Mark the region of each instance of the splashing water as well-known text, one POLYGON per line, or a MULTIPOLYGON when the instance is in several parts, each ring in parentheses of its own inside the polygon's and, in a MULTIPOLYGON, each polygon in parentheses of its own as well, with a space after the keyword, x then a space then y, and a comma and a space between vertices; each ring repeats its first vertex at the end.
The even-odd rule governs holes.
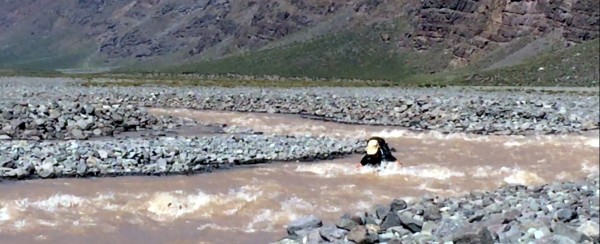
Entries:
POLYGON ((11 217, 9 213, 7 208, 6 207, 2 207, 1 209, 0 207, 0 222, 3 222, 11 219, 11 217))
POLYGON ((201 192, 195 195, 187 195, 180 192, 166 192, 156 193, 148 202, 147 210, 154 214, 155 219, 158 221, 172 220, 180 217, 184 215, 198 211, 201 207, 207 205, 211 200, 209 196, 201 192))
POLYGON ((331 178, 343 175, 353 175, 368 174, 382 177, 399 175, 417 178, 430 178, 443 180, 455 177, 463 177, 464 173, 460 172, 441 166, 433 164, 423 164, 415 166, 400 166, 394 163, 382 163, 382 165, 378 167, 368 166, 357 168, 350 164, 319 163, 321 164, 301 165, 296 168, 296 172, 309 172, 324 177, 331 178))
POLYGON ((529 171, 517 169, 515 169, 513 173, 506 177, 504 179, 505 182, 510 184, 529 185, 534 185, 541 184, 545 181, 535 173, 529 171))

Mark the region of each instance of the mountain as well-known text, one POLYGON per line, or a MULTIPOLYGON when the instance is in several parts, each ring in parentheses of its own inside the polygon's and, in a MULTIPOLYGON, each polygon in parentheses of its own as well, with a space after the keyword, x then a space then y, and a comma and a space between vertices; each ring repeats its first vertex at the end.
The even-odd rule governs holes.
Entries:
MULTIPOLYGON (((220 73, 275 74, 279 75, 394 79, 451 70, 498 70, 518 64, 535 62, 534 58, 557 56, 567 47, 586 42, 592 51, 599 35, 600 3, 596 0, 551 0, 529 1, 501 0, 423 0, 419 1, 365 0, 343 1, 325 0, 65 0, 2 0, 0 4, 0 68, 77 68, 126 67, 130 69, 220 73)), ((597 80, 597 72, 591 72, 592 78, 597 80)))

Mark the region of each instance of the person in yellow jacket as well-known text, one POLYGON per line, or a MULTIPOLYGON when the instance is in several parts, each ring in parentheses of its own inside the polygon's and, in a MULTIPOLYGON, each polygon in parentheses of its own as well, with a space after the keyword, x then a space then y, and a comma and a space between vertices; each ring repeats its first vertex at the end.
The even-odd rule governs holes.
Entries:
POLYGON ((368 139, 366 150, 365 148, 366 153, 361 160, 357 167, 366 166, 379 167, 384 162, 396 163, 401 166, 402 165, 391 153, 391 151, 388 146, 384 139, 380 137, 372 137, 368 139))

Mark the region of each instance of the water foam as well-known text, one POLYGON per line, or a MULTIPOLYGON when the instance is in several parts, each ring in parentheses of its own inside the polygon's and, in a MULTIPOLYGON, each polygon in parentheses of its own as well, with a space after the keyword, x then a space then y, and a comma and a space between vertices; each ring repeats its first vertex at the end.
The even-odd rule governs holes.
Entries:
POLYGON ((1 209, 0 207, 0 222, 4 222, 10 220, 11 218, 11 216, 8 209, 6 207, 2 207, 1 209))
POLYGON ((424 131, 420 132, 416 131, 412 131, 405 129, 386 129, 369 133, 365 130, 361 130, 357 131, 358 139, 367 136, 377 136, 385 138, 395 138, 418 139, 427 144, 426 140, 447 141, 457 140, 471 142, 496 142, 501 143, 508 148, 519 147, 531 145, 543 146, 544 145, 553 145, 558 146, 562 145, 583 146, 599 148, 600 139, 595 136, 591 138, 587 136, 561 135, 537 135, 533 136, 515 135, 506 136, 496 135, 477 135, 464 133, 460 132, 447 134, 436 131, 424 131))
POLYGON ((587 146, 598 148, 599 148, 600 144, 600 139, 596 138, 594 139, 592 139, 586 140, 584 144, 587 146))
POLYGON ((175 219, 187 214, 195 212, 210 202, 211 198, 210 196, 202 192, 198 192, 197 194, 190 195, 184 194, 180 191, 173 192, 160 192, 155 194, 147 203, 147 210, 154 214, 154 218, 159 221, 164 221, 170 219, 175 219))
POLYGON ((457 195, 462 192, 450 189, 442 189, 431 187, 426 183, 421 183, 416 189, 423 190, 439 194, 446 194, 457 195))
POLYGON ((502 144, 507 148, 518 147, 525 145, 525 143, 523 142, 512 141, 509 141, 502 144))
POLYGON ((556 175, 555 179, 558 180, 562 180, 560 181, 567 180, 573 178, 573 175, 571 173, 563 171, 560 172, 560 173, 556 175))
POLYGON ((325 178, 331 178, 343 175, 350 175, 371 174, 383 177, 399 175, 408 176, 419 178, 427 178, 443 180, 455 177, 463 177, 464 173, 452 170, 452 169, 434 164, 423 164, 415 166, 399 166, 393 163, 386 164, 380 167, 374 167, 368 166, 357 168, 351 164, 327 163, 321 163, 319 164, 309 164, 297 166, 295 170, 297 172, 306 172, 315 174, 325 178))
POLYGON ((202 217, 210 217, 214 215, 216 210, 225 215, 235 215, 249 203, 256 201, 259 197, 263 195, 261 188, 254 186, 246 185, 236 189, 230 189, 228 193, 224 194, 207 194, 201 191, 193 194, 188 194, 181 191, 167 192, 159 192, 154 194, 150 199, 146 201, 145 208, 148 212, 152 213, 152 217, 157 221, 171 221, 184 216, 197 213, 201 213, 202 217))
MULTIPOLYGON (((255 225, 266 222, 269 223, 267 227, 260 229, 267 230, 271 230, 273 229, 273 225, 272 223, 275 218, 276 220, 276 218, 278 214, 274 213, 271 209, 261 209, 259 213, 255 215, 250 223, 249 222, 246 228, 248 232, 253 232, 256 230, 255 225)), ((295 215, 291 214, 290 213, 290 218, 295 218, 295 215)))
POLYGON ((213 223, 209 223, 198 226, 196 229, 200 231, 203 231, 209 229, 223 231, 238 231, 248 233, 252 233, 256 231, 255 229, 239 228, 234 227, 230 226, 223 226, 213 223))
POLYGON ((504 178, 504 181, 509 184, 528 185, 535 185, 544 183, 545 181, 535 173, 528 171, 519 169, 515 169, 512 173, 504 178))
POLYGON ((463 177, 466 175, 462 172, 456 171, 446 167, 441 166, 434 164, 423 164, 416 166, 405 166, 399 167, 393 163, 392 166, 381 171, 379 175, 385 176, 398 175, 406 175, 421 178, 444 180, 455 177, 463 177))
MULTIPOLYGON (((306 214, 310 214, 316 210, 315 204, 297 196, 293 196, 279 202, 280 208, 278 209, 268 209, 264 208, 259 210, 258 213, 252 214, 252 220, 246 226, 246 231, 254 231, 259 228, 262 231, 277 231, 278 226, 285 225, 291 221, 306 214)), ((337 206, 320 207, 319 209, 326 211, 340 211, 337 206)))
POLYGON ((474 172, 470 175, 475 178, 487 178, 491 176, 496 176, 502 173, 502 172, 498 170, 494 170, 492 166, 486 165, 484 166, 478 166, 471 172, 474 172))
MULTIPOLYGON (((81 207, 85 204, 89 204, 89 200, 74 195, 66 194, 56 194, 46 199, 34 202, 30 205, 36 208, 50 212, 56 212, 60 208, 77 208, 81 207)), ((27 199, 24 200, 27 201, 27 199)))
POLYGON ((340 175, 348 175, 356 173, 356 169, 350 164, 346 164, 324 163, 317 164, 306 164, 300 165, 296 167, 295 172, 311 173, 327 178, 331 178, 336 177, 340 175))
POLYGON ((587 174, 598 174, 600 173, 600 169, 598 167, 598 163, 592 163, 587 160, 585 160, 581 162, 581 171, 587 174))
POLYGON ((281 205, 282 210, 313 210, 313 205, 305 200, 304 199, 294 196, 292 197, 287 199, 282 202, 281 205))
POLYGON ((13 225, 14 228, 18 231, 19 231, 25 228, 28 224, 27 220, 23 219, 19 220, 16 220, 13 225))
POLYGON ((371 133, 373 136, 377 136, 385 138, 397 138, 420 139, 451 140, 460 140, 469 141, 486 142, 492 139, 488 136, 469 135, 465 133, 453 133, 447 134, 437 131, 432 130, 430 131, 413 131, 406 129, 383 129, 385 130, 378 131, 371 133))

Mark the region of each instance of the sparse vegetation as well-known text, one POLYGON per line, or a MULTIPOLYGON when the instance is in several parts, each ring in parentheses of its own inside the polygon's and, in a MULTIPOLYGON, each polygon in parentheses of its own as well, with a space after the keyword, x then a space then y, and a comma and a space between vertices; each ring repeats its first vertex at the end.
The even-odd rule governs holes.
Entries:
POLYGON ((305 87, 375 87, 398 86, 396 82, 387 81, 347 80, 277 80, 255 79, 248 80, 230 79, 119 79, 112 81, 99 81, 95 79, 88 79, 81 85, 86 86, 141 86, 152 85, 175 86, 206 86, 229 87, 278 87, 282 88, 305 87))
POLYGON ((0 76, 16 76, 37 77, 57 77, 62 76, 64 75, 60 72, 52 70, 30 69, 0 69, 0 76))
MULTIPOLYGON (((228 57, 222 59, 169 67, 130 67, 117 70, 113 73, 83 74, 67 74, 46 70, 24 69, 0 71, 0 75, 53 76, 61 75, 88 79, 85 86, 103 86, 107 85, 136 86, 155 84, 173 86, 217 86, 292 87, 337 86, 350 87, 373 86, 503 86, 598 86, 599 76, 599 45, 597 39, 557 51, 553 49, 511 66, 488 70, 479 63, 461 69, 445 70, 448 59, 441 50, 419 53, 395 48, 381 39, 381 33, 399 33, 404 27, 400 21, 384 25, 365 27, 360 31, 348 31, 330 35, 306 42, 228 57), (117 78, 118 81, 109 83, 99 82, 95 79, 100 77, 117 78), (282 78, 270 79, 274 76, 279 77, 307 77, 305 78, 282 78), (241 74, 234 77, 228 74, 241 74)), ((492 57, 483 57, 482 62, 493 63, 492 57)))
POLYGON ((600 66, 599 58, 600 50, 600 43, 596 40, 593 40, 565 49, 553 52, 546 52, 527 60, 520 64, 507 67, 484 71, 471 72, 456 79, 451 83, 462 85, 488 85, 499 86, 506 85, 529 86, 598 86, 600 78, 599 72, 600 66))
MULTIPOLYGON (((224 86, 242 85, 279 86, 360 86, 364 85, 375 86, 441 86, 452 85, 465 86, 472 85, 497 86, 598 86, 599 48, 597 39, 560 50, 551 49, 515 65, 489 70, 484 69, 489 65, 474 64, 468 67, 454 70, 445 70, 448 58, 441 50, 421 53, 395 50, 392 46, 382 41, 377 33, 386 33, 397 31, 401 25, 390 28, 367 28, 360 32, 346 32, 327 36, 305 43, 300 43, 259 52, 249 53, 213 61, 206 61, 180 66, 152 69, 173 74, 213 74, 220 75, 232 73, 257 76, 276 75, 287 77, 301 77, 326 78, 328 81, 298 82, 291 84, 258 81, 250 82, 218 81, 228 83, 224 86), (385 80, 385 82, 356 82, 348 84, 334 80, 340 79, 385 80)), ((206 81, 178 81, 171 84, 213 84, 206 81)), ((492 57, 483 57, 481 62, 493 63, 492 57)), ((122 69, 125 73, 133 74, 137 71, 122 69)), ((506 55, 491 53, 496 59, 506 55)))
MULTIPOLYGON (((405 26, 399 21, 384 25, 364 27, 360 30, 350 30, 325 36, 311 41, 299 43, 258 52, 251 52, 214 61, 205 61, 178 66, 165 68, 155 67, 150 69, 170 73, 177 73, 226 74, 231 73, 260 76, 269 75, 277 75, 287 77, 301 77, 305 76, 332 79, 390 80, 400 83, 407 81, 409 77, 426 72, 438 71, 444 68, 444 58, 437 52, 430 52, 418 53, 413 51, 399 50, 393 42, 387 42, 381 39, 382 33, 403 33, 399 31, 405 26)), ((130 72, 134 70, 122 69, 121 72, 130 72)))

